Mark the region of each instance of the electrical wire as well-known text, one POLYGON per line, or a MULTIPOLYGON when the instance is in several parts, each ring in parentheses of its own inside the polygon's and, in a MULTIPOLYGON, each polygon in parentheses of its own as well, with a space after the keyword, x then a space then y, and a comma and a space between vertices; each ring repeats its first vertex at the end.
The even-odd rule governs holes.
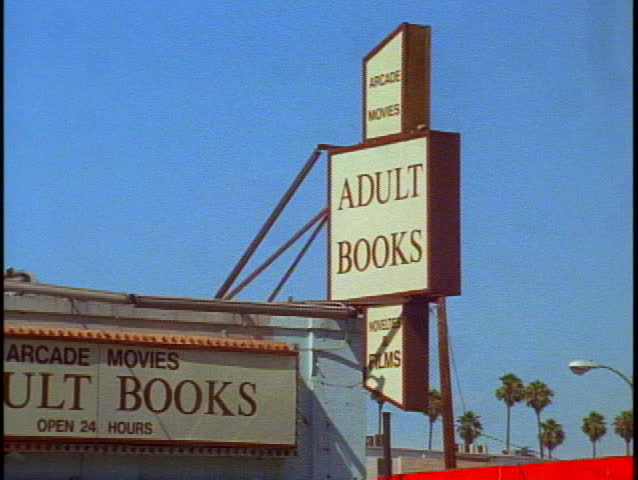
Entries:
POLYGON ((349 385, 337 384, 326 382, 319 380, 315 380, 315 383, 318 383, 327 386, 337 387, 346 388, 351 388, 360 387, 362 386, 362 382, 360 381, 354 384, 349 385))
POLYGON ((454 358, 454 354, 452 346, 451 336, 448 332, 448 342, 452 367, 456 379, 457 387, 461 401, 462 406, 463 408, 463 412, 466 413, 466 408, 463 395, 459 378, 454 358))

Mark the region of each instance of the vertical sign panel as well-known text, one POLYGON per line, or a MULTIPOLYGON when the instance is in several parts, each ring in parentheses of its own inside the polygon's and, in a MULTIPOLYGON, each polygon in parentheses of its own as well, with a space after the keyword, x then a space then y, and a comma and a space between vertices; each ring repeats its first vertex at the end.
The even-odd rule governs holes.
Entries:
POLYGON ((405 135, 428 129, 430 113, 430 43, 431 31, 430 27, 403 23, 363 59, 363 114, 364 142, 393 135, 405 135))
POLYGON ((402 309, 401 305, 382 307, 368 308, 366 312, 366 360, 365 387, 369 390, 379 392, 387 399, 392 399, 392 403, 403 405, 403 393, 404 389, 402 364, 403 346, 402 309))
POLYGON ((384 399, 405 410, 423 412, 427 408, 428 376, 428 299, 416 297, 409 300, 406 304, 367 308, 365 317, 366 337, 366 366, 364 374, 364 385, 367 390, 376 392, 384 399))
POLYGON ((366 107, 365 126, 366 138, 373 138, 401 132, 402 82, 402 73, 403 32, 399 32, 375 55, 369 59, 365 66, 365 102, 366 107))

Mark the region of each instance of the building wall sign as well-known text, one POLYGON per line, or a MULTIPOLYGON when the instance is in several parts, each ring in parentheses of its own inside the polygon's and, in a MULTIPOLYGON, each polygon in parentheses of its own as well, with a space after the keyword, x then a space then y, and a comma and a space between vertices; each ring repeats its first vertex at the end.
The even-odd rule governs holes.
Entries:
POLYGON ((158 444, 194 444, 224 446, 254 445, 259 446, 290 446, 295 444, 297 354, 293 349, 280 352, 244 351, 235 343, 233 348, 213 347, 178 339, 183 345, 164 345, 138 339, 116 342, 44 337, 19 338, 4 335, 4 439, 45 439, 69 442, 108 442, 158 444))
POLYGON ((365 388, 378 394, 384 399, 405 410, 423 412, 427 407, 427 396, 423 392, 428 392, 428 306, 426 301, 413 300, 405 305, 396 305, 367 308, 365 317, 366 339, 366 367, 364 373, 364 384, 365 388))
POLYGON ((329 293, 330 300, 343 300, 365 303, 383 297, 423 294, 436 295, 458 295, 460 291, 459 236, 459 134, 430 131, 411 138, 386 142, 382 144, 335 148, 330 152, 329 167, 329 293))
POLYGON ((369 140, 390 135, 411 133, 417 130, 429 128, 430 64, 430 27, 403 23, 363 59, 363 110, 364 140, 369 140))

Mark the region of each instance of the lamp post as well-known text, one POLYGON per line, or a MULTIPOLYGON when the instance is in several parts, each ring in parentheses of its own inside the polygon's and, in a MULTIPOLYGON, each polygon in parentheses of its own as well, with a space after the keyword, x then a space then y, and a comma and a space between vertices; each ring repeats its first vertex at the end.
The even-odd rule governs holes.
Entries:
POLYGON ((610 370, 620 376, 629 386, 631 390, 633 396, 633 381, 628 377, 618 370, 612 367, 596 363, 592 361, 582 360, 576 360, 571 362, 570 362, 568 366, 573 373, 578 375, 582 375, 592 369, 597 368, 604 368, 610 370))

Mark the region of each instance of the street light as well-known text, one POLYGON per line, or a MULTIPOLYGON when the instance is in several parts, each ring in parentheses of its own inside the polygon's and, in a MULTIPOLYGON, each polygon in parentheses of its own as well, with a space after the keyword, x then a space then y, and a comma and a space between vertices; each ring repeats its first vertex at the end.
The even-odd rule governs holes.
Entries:
POLYGON ((618 375, 629 385, 631 389, 633 395, 633 383, 631 379, 618 370, 612 367, 604 365, 598 364, 592 361, 582 360, 577 360, 570 362, 568 366, 573 373, 578 375, 582 375, 592 369, 597 368, 604 368, 612 371, 618 375))

